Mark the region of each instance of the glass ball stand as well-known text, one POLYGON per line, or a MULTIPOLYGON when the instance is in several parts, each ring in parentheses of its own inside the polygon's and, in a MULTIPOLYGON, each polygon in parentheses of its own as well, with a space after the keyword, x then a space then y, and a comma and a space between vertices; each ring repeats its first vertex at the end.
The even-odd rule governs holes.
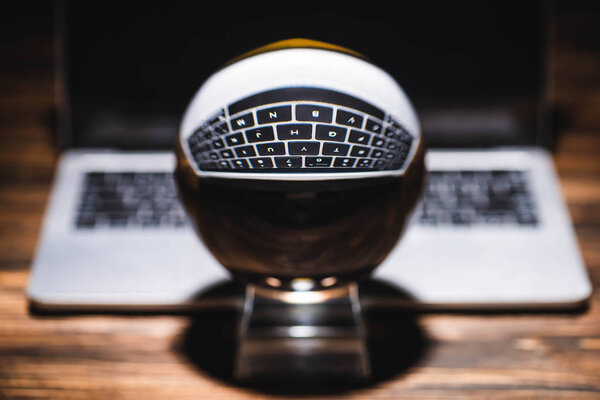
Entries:
MULTIPOLYGON (((246 288, 244 309, 239 323, 237 352, 234 363, 234 380, 255 383, 274 381, 281 382, 330 382, 338 380, 357 382, 369 379, 371 372, 366 343, 366 328, 362 316, 357 283, 334 286, 336 278, 326 278, 319 282, 317 291, 315 281, 308 279, 295 279, 290 282, 289 290, 273 289, 263 285, 247 284, 246 288)), ((272 286, 278 286, 281 282, 275 278, 266 278, 272 286)))

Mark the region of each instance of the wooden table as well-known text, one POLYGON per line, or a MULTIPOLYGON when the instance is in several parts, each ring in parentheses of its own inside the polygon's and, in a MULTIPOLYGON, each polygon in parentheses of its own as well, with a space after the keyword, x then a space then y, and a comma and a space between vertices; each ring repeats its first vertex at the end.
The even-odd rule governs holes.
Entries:
MULTIPOLYGON (((366 387, 332 387, 307 393, 298 388, 245 388, 232 383, 229 377, 232 316, 225 313, 208 313, 195 316, 127 315, 30 316, 24 293, 57 158, 53 143, 52 110, 54 103, 50 26, 42 11, 32 9, 17 18, 3 17, 0 62, 0 321, 0 399, 46 398, 51 399, 173 399, 298 397, 310 394, 316 397, 389 398, 439 399, 443 398, 600 399, 600 292, 594 293, 588 309, 575 313, 508 313, 476 314, 434 313, 415 315, 397 312, 388 328, 398 339, 375 346, 377 380, 366 387)), ((594 285, 600 284, 600 54, 597 6, 572 7, 565 1, 558 22, 559 36, 552 59, 552 102, 563 112, 555 162, 584 257, 594 285)))

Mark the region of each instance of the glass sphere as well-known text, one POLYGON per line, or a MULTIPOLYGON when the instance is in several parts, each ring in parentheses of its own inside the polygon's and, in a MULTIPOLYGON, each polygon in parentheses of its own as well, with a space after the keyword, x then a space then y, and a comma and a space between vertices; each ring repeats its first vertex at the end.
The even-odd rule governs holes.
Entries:
POLYGON ((404 92, 385 72, 356 55, 312 43, 308 47, 304 41, 302 47, 277 46, 253 53, 226 66, 201 87, 187 109, 176 146, 176 180, 182 202, 199 236, 218 261, 237 279, 280 290, 314 290, 330 288, 366 278, 386 257, 400 239, 408 218, 419 198, 424 177, 424 146, 415 114, 404 92))

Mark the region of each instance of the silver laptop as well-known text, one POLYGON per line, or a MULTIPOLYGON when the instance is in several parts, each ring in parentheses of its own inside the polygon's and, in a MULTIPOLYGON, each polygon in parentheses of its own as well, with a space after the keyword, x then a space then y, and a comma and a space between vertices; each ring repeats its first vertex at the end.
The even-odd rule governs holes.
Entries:
POLYGON ((60 2, 57 9, 58 47, 57 68, 60 87, 59 133, 61 155, 26 294, 33 309, 49 311, 185 311, 202 307, 242 305, 244 287, 229 276, 196 237, 178 200, 172 175, 174 160, 172 151, 183 109, 204 79, 224 62, 252 48, 292 35, 328 41, 362 52, 397 78, 415 104, 428 146, 426 189, 402 240, 369 281, 360 284, 361 298, 366 307, 410 307, 420 309, 571 309, 585 304, 592 290, 551 160, 552 130, 546 123, 545 80, 547 8, 536 1, 520 5, 516 14, 512 3, 436 5, 436 14, 426 2, 405 7, 402 19, 379 10, 352 12, 295 13, 246 9, 226 11, 226 21, 208 22, 203 6, 194 2, 127 4, 60 2), (421 29, 424 23, 437 29, 421 29))

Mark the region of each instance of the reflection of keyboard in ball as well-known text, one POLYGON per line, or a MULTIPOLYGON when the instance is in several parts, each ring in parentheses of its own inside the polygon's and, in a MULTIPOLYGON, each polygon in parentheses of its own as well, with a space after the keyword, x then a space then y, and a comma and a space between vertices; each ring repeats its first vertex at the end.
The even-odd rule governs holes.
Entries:
POLYGON ((230 170, 254 172, 280 169, 290 172, 312 170, 334 171, 393 170, 402 168, 410 154, 413 138, 402 125, 378 108, 352 96, 328 90, 309 88, 290 88, 273 90, 245 98, 220 111, 197 129, 188 139, 190 152, 200 169, 210 171, 221 171, 230 170))

